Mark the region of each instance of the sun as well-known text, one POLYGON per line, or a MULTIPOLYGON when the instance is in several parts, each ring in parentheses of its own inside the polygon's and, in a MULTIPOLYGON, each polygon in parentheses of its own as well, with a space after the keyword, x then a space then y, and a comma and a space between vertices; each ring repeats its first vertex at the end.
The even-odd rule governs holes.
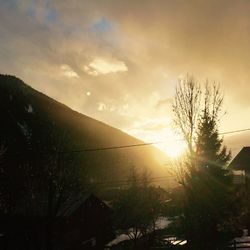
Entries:
POLYGON ((154 132, 150 135, 151 139, 150 141, 159 142, 155 144, 155 148, 156 147, 165 153, 168 157, 173 158, 178 158, 182 155, 183 155, 187 148, 187 146, 184 140, 178 135, 174 133, 171 129, 167 128, 165 129, 160 131, 154 132))
POLYGON ((161 118, 156 119, 151 119, 141 124, 140 123, 133 129, 129 129, 124 131, 134 136, 144 141, 144 142, 152 144, 163 152, 169 157, 175 159, 173 158, 178 158, 184 154, 187 148, 185 141, 181 138, 179 134, 176 134, 172 128, 171 123, 172 123, 171 119, 167 118, 161 118))
POLYGON ((156 143, 155 146, 165 153, 168 157, 173 158, 177 158, 184 154, 187 148, 187 146, 185 142, 182 138, 169 128, 166 128, 160 131, 156 131, 151 135, 154 141, 160 141, 160 143, 156 143))
POLYGON ((178 139, 173 139, 168 142, 164 143, 161 143, 161 145, 157 145, 158 148, 162 151, 168 156, 172 158, 177 158, 181 156, 185 151, 187 147, 186 148, 186 144, 182 140, 178 139))

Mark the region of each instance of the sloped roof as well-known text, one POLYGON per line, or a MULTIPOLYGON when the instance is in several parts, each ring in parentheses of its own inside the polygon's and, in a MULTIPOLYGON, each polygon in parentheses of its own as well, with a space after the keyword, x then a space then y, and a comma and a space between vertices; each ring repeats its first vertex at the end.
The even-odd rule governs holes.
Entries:
POLYGON ((81 196, 80 196, 76 199, 71 199, 71 201, 64 205, 66 206, 58 213, 58 215, 63 217, 67 217, 73 214, 74 213, 88 200, 90 201, 90 200, 95 202, 95 204, 97 204, 104 209, 106 209, 110 210, 110 207, 100 199, 96 196, 94 194, 90 193, 91 194, 85 194, 81 196))
POLYGON ((235 157, 229 165, 228 167, 231 169, 238 170, 246 170, 250 171, 250 147, 243 147, 241 150, 235 157))
POLYGON ((68 216, 74 212, 78 207, 88 199, 86 198, 89 198, 91 194, 87 194, 89 193, 85 194, 81 194, 77 197, 70 197, 72 198, 68 200, 61 209, 58 214, 60 216, 68 216))

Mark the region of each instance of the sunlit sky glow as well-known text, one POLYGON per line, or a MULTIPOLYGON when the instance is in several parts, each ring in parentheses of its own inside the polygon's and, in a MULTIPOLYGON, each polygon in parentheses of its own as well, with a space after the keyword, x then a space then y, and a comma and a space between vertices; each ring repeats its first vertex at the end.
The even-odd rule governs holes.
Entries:
MULTIPOLYGON (((184 1, 160 0, 156 1, 146 0, 73 0, 69 1, 53 0, 0 0, 0 72, 17 76, 36 89, 62 102, 80 112, 109 124, 146 141, 155 141, 173 138, 165 145, 157 145, 173 157, 183 146, 173 132, 173 124, 171 116, 171 102, 178 79, 187 73, 192 74, 201 82, 207 80, 220 82, 225 98, 225 108, 228 112, 221 120, 220 131, 226 131, 250 127, 250 70, 250 53, 249 49, 250 39, 250 1, 220 0, 196 0, 184 1)), ((250 133, 224 137, 227 143, 234 151, 239 151, 242 146, 250 144, 250 133)))

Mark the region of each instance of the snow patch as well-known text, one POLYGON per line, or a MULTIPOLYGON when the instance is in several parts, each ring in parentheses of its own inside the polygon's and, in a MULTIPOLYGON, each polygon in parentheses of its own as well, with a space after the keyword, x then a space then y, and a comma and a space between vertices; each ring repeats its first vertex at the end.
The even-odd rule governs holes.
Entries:
POLYGON ((162 229, 167 228, 170 223, 170 222, 167 217, 159 217, 156 222, 156 230, 158 230, 162 229))
POLYGON ((129 240, 129 236, 125 234, 121 234, 119 235, 113 240, 106 245, 108 247, 109 247, 119 244, 121 242, 129 240))
POLYGON ((34 112, 33 108, 31 104, 29 104, 28 107, 25 108, 25 110, 29 113, 33 113, 34 112))
MULTIPOLYGON (((159 217, 156 221, 155 230, 160 230, 166 228, 167 228, 170 223, 170 222, 167 217, 159 217)), ((110 247, 118 244, 124 241, 130 240, 129 236, 126 234, 120 234, 113 240, 106 245, 106 247, 110 247)), ((132 233, 132 228, 128 230, 130 234, 131 233, 132 233)), ((140 232, 137 232, 137 235, 140 236, 140 232)))
POLYGON ((250 236, 248 236, 244 233, 242 237, 239 237, 235 238, 233 242, 232 241, 233 245, 232 243, 231 247, 234 247, 234 243, 235 243, 237 247, 244 248, 246 250, 250 250, 250 236))

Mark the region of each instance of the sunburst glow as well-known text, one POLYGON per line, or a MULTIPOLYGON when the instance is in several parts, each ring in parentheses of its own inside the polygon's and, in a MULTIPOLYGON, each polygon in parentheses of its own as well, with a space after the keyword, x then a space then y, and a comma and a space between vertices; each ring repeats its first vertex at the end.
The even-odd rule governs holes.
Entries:
POLYGON ((148 121, 142 124, 138 124, 137 123, 136 128, 129 130, 124 131, 136 137, 141 139, 146 142, 155 142, 154 146, 158 148, 162 151, 168 156, 172 158, 176 158, 182 155, 185 151, 187 147, 185 142, 180 136, 173 132, 171 128, 171 122, 170 120, 165 118, 166 119, 156 119, 148 121))
MULTIPOLYGON (((161 143, 154 145, 158 148, 172 158, 176 158, 182 155, 186 149, 186 145, 185 142, 172 132, 170 130, 168 133, 168 136, 165 136, 166 140, 166 142, 161 143)), ((162 138, 164 138, 164 136, 159 136, 162 138)), ((159 137, 157 134, 156 137, 159 137)))

